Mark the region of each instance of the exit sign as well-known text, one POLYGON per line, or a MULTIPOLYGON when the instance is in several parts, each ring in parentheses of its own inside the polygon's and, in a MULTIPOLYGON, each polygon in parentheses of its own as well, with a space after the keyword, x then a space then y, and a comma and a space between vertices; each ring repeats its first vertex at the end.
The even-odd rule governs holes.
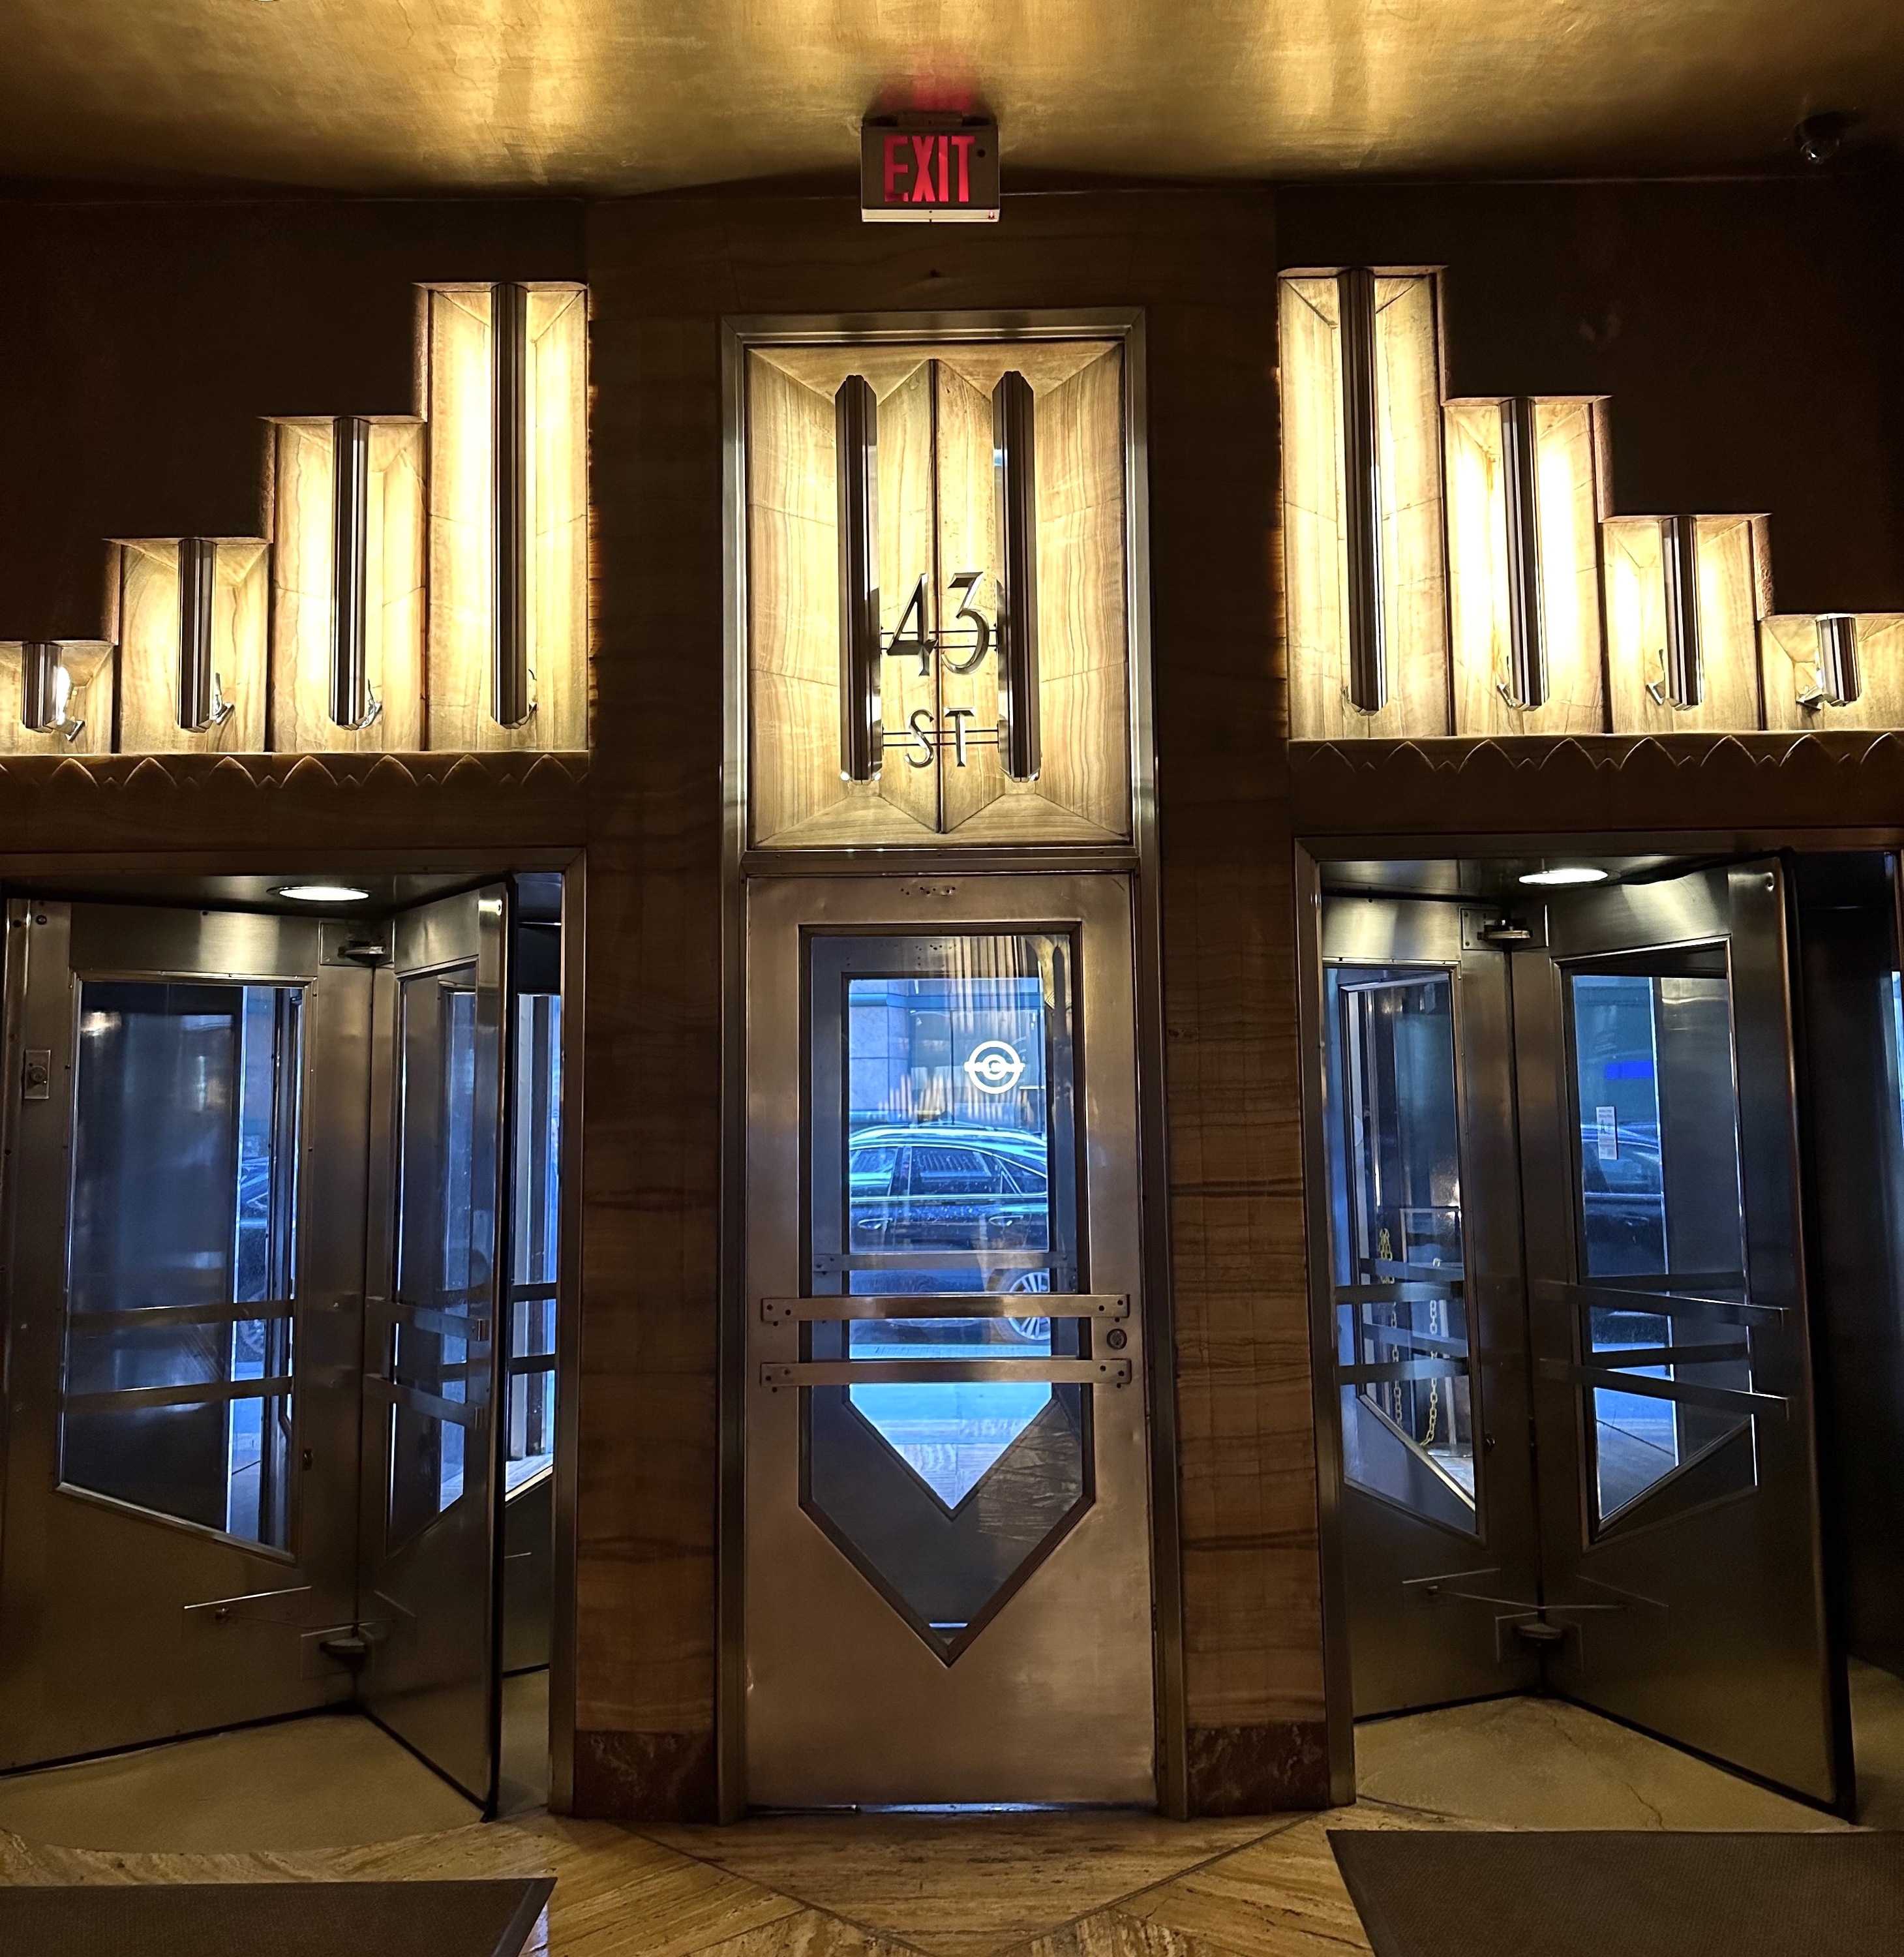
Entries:
POLYGON ((997 125, 992 120, 953 112, 919 112, 870 118, 862 125, 862 216, 866 221, 996 221, 999 216, 999 172, 997 125))

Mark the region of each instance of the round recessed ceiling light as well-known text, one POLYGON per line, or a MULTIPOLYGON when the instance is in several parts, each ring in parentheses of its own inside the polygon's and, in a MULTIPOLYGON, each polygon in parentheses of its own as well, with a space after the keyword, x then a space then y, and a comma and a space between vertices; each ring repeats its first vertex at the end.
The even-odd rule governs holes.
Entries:
POLYGON ((312 883, 287 884, 274 887, 271 894, 281 899, 312 904, 340 904, 355 903, 366 899, 370 893, 362 887, 339 884, 312 883))
POLYGON ((1521 874, 1517 880, 1523 885, 1549 887, 1591 884, 1606 880, 1608 873, 1602 868, 1583 865, 1556 866, 1521 874))

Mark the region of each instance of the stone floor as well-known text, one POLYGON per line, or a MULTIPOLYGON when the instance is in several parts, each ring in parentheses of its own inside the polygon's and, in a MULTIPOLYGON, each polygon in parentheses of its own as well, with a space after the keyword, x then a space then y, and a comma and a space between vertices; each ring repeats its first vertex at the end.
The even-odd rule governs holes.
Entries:
MULTIPOLYGON (((549 1872, 558 1886, 533 1949, 556 1957, 1339 1957, 1368 1949, 1327 1845, 1330 1828, 1441 1828, 1479 1826, 1828 1829, 1844 1825, 1571 1706, 1512 1699, 1375 1723, 1358 1734, 1362 1800, 1326 1816, 1276 1816, 1172 1825, 1150 1816, 1108 1813, 758 1818, 735 1827, 628 1829, 526 1812, 485 1826, 457 1801, 391 1742, 372 1749, 352 1720, 319 1718, 0 1782, 0 1879, 17 1883, 415 1878, 549 1872), (318 1784, 340 1766, 349 1773, 347 1804, 318 1784), (402 1838, 372 1838, 395 1822, 402 1838)), ((1904 1687, 1880 1675, 1859 1680, 1861 1733, 1868 1714, 1904 1722, 1904 1687)))
MULTIPOLYGON (((462 1828, 478 1819, 479 1809, 366 1718, 338 1712, 259 1725, 0 1779, 0 1829, 33 1842, 67 1848, 141 1851, 299 1851, 349 1848, 462 1828)), ((506 1815, 540 1810, 547 1803, 547 1673, 541 1671, 504 1679, 501 1811, 506 1815)))

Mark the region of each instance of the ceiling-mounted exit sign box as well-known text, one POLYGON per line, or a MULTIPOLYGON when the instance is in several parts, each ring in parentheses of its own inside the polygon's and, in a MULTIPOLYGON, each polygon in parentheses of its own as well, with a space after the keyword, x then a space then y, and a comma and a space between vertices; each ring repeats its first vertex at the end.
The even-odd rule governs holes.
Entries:
POLYGON ((993 119, 952 112, 916 112, 868 118, 862 125, 862 204, 865 220, 899 222, 997 221, 1000 213, 998 131, 993 119))

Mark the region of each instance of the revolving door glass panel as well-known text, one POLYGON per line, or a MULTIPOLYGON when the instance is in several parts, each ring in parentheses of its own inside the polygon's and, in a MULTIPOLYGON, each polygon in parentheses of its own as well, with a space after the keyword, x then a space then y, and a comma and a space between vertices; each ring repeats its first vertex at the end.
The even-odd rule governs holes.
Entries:
POLYGON ((1589 1384, 1592 1525, 1597 1532, 1693 1465, 1727 1449, 1725 1483, 1748 1487, 1753 1480, 1751 1418, 1733 1396, 1751 1391, 1752 1362, 1744 1257, 1739 1125, 1728 966, 1724 944, 1650 950, 1569 966, 1566 978, 1575 1133, 1578 1137, 1579 1351, 1590 1374, 1614 1374, 1613 1383, 1589 1384))
POLYGON ((1478 1513, 1473 1393, 1466 1303, 1453 972, 1445 967, 1330 968, 1327 973, 1329 1099, 1338 1112, 1330 1136, 1336 1361, 1346 1476, 1353 1484, 1450 1527, 1472 1532, 1478 1513))
POLYGON ((557 994, 523 993, 514 1001, 515 1043, 511 1101, 514 1267, 509 1291, 504 1453, 507 1493, 511 1497, 550 1471, 553 1461, 560 1213, 561 1000, 557 994))
POLYGON ((469 1472, 468 1450, 479 1446, 489 1412, 498 1167, 492 1108, 485 1105, 485 1083, 494 1072, 495 1029, 478 1011, 477 966, 473 963, 404 978, 401 991, 401 1089, 396 1306, 384 1370, 400 1392, 391 1404, 387 1546, 394 1550, 427 1527, 463 1497, 469 1472))
POLYGON ((1090 1388, 1052 1362, 1085 1358, 1089 1337, 1080 1318, 1056 1314, 1055 1300, 1078 1290, 1080 1259, 1071 940, 1058 935, 814 936, 809 938, 808 1292, 855 1301, 805 1327, 803 1358, 840 1364, 844 1377, 804 1393, 802 1506, 940 1657, 953 1660, 1091 1502, 1090 1388))
POLYGON ((84 980, 79 995, 60 1449, 62 1483, 277 1550, 291 1540, 292 1350, 302 994, 299 987, 84 980))

